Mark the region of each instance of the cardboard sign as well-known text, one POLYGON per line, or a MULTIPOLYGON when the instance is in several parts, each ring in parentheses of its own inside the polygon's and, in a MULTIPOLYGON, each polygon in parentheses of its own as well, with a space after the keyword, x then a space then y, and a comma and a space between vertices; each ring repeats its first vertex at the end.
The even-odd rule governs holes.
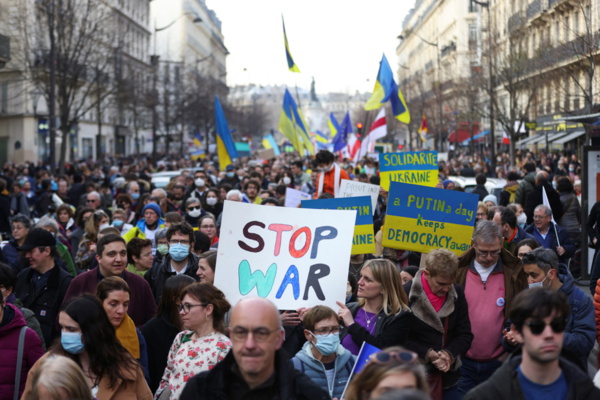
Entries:
POLYGON ((242 298, 259 296, 273 301, 279 309, 295 309, 322 304, 337 309, 336 301, 344 302, 356 210, 319 210, 272 207, 225 201, 218 251, 214 285, 224 292, 229 302, 234 305, 242 298))
POLYGON ((384 247, 416 251, 426 253, 433 249, 445 248, 459 255, 470 248, 478 201, 478 195, 474 194, 415 185, 392 182, 388 200, 387 213, 383 230, 383 239, 382 243, 384 247))
POLYGON ((258 158, 265 160, 269 160, 273 158, 275 158, 275 152, 273 148, 268 149, 260 150, 258 152, 258 158))
POLYGON ((301 202, 302 208, 317 209, 346 210, 356 210, 357 212, 352 245, 352 255, 359 254, 375 253, 375 241, 373 223, 373 218, 371 208, 371 198, 367 196, 361 196, 362 197, 341 198, 314 200, 306 200, 301 202))
POLYGON ((342 198, 352 197, 369 196, 371 197, 371 206, 373 216, 375 211, 379 194, 380 186, 356 181, 343 179, 340 186, 339 193, 337 197, 342 198))
POLYGON ((381 187, 389 191, 391 181, 417 185, 433 187, 438 183, 438 170, 437 151, 420 151, 418 152, 384 153, 379 155, 380 169, 381 187))
POLYGON ((287 187, 286 190, 285 202, 284 207, 291 207, 296 208, 300 206, 302 200, 307 200, 312 198, 311 195, 289 187, 287 187))

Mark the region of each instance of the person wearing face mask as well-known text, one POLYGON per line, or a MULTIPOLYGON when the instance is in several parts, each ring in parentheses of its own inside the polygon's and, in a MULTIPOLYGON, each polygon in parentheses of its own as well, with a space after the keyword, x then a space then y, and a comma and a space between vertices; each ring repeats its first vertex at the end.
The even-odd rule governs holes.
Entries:
POLYGON ((133 228, 133 225, 129 224, 125 222, 127 218, 127 212, 122 209, 117 209, 113 211, 113 220, 111 225, 119 230, 120 234, 122 235, 126 234, 129 230, 133 228))
POLYGON ((165 255, 168 254, 169 248, 168 239, 167 241, 166 234, 169 228, 162 228, 157 230, 155 236, 156 248, 156 252, 154 255, 153 266, 157 264, 161 264, 165 255))
POLYGON ((218 189, 208 189, 204 194, 201 200, 202 202, 202 209, 209 213, 213 214, 217 219, 221 213, 223 209, 223 204, 220 200, 220 195, 218 189))
POLYGON ((132 206, 136 207, 141 196, 140 187, 139 183, 136 181, 130 181, 126 186, 126 193, 130 196, 133 201, 132 206))
POLYGON ((199 220, 207 213, 202 208, 200 199, 198 198, 191 197, 186 200, 185 204, 185 208, 186 212, 184 216, 186 222, 196 230, 199 228, 199 220))
POLYGON ((235 167, 232 165, 228 165, 226 168, 225 173, 225 177, 222 178, 219 183, 219 186, 225 185, 229 185, 233 188, 235 188, 239 187, 240 181, 239 177, 238 176, 235 171, 235 167))
POLYGON ((197 170, 194 174, 194 183, 187 193, 185 200, 190 198, 201 199, 203 195, 209 187, 211 183, 208 179, 205 172, 202 170, 197 170))
MULTIPOLYGON (((575 285, 575 281, 564 264, 560 264, 558 257, 554 251, 543 248, 537 248, 523 256, 522 263, 527 277, 529 288, 539 287, 548 288, 563 293, 566 297, 570 306, 571 314, 568 319, 564 337, 563 354, 568 360, 574 363, 587 372, 587 360, 593 348, 596 337, 596 327, 593 302, 580 288, 575 285)), ((506 339, 509 344, 516 345, 516 340, 511 335, 506 339)))
POLYGON ((334 154, 326 150, 320 150, 315 157, 315 161, 321 172, 318 177, 316 188, 313 197, 317 200, 322 193, 329 193, 333 195, 337 195, 342 181, 344 179, 350 180, 348 174, 342 169, 334 163, 335 158, 334 154))
POLYGON ((135 398, 141 400, 151 400, 153 397, 145 378, 143 370, 133 357, 120 343, 114 328, 100 302, 96 297, 88 293, 68 301, 61 309, 58 320, 61 331, 61 341, 34 364, 30 371, 22 398, 26 399, 31 398, 32 384, 32 377, 45 359, 56 355, 65 356, 76 362, 81 367, 93 397, 100 399, 109 399, 113 400, 135 398))
POLYGON ((312 308, 303 316, 304 334, 307 341, 291 360, 295 369, 305 374, 317 385, 329 393, 332 398, 341 398, 345 387, 354 366, 356 358, 351 352, 340 345, 340 327, 336 312, 329 307, 320 305, 312 308))
POLYGON ((198 266, 198 258, 192 253, 191 249, 194 244, 194 230, 190 225, 185 223, 175 224, 168 228, 166 235, 169 246, 168 253, 163 256, 163 260, 161 264, 154 264, 150 270, 145 274, 144 279, 149 283, 156 302, 158 304, 164 288, 165 282, 171 276, 184 274, 193 278, 198 282, 198 277, 196 274, 198 266))

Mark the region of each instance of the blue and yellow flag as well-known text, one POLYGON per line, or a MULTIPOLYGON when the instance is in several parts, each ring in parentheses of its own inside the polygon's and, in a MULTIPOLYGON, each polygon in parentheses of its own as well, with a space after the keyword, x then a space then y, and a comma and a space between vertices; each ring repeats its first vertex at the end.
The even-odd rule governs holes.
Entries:
POLYGON ((333 144, 334 146, 333 151, 336 152, 341 150, 347 146, 349 133, 350 135, 353 130, 349 112, 347 112, 342 122, 341 126, 340 126, 336 135, 333 139, 333 144))
POLYGON ((317 130, 315 134, 315 138, 317 142, 324 143, 329 143, 329 138, 322 132, 318 130, 317 130))
POLYGON ((372 95, 371 97, 365 105, 365 110, 374 110, 380 108, 382 104, 383 104, 389 100, 391 103, 393 114, 396 119, 407 124, 410 123, 410 114, 402 94, 394 80, 392 71, 385 55, 383 55, 372 95))
POLYGON ((304 155, 304 150, 311 154, 314 154, 314 147, 310 140, 307 125, 300 110, 297 106, 293 98, 286 88, 283 101, 283 108, 280 115, 280 119, 278 128, 289 140, 294 148, 300 155, 304 155))
POLYGON ((202 147, 201 137, 199 133, 196 133, 193 140, 194 144, 198 147, 202 147))
POLYGON ((334 114, 330 112, 330 116, 327 122, 330 132, 330 138, 334 138, 340 130, 339 124, 335 118, 334 114))
POLYGON ((288 67, 291 72, 297 72, 299 73, 300 71, 293 59, 290 51, 285 26, 283 15, 282 16, 283 32, 284 36, 284 40, 286 56, 288 67))
POLYGON ((233 159, 238 157, 237 151, 228 126, 221 104, 217 95, 215 95, 215 111, 217 152, 219 160, 220 170, 224 171, 228 165, 233 164, 233 159))
POLYGON ((274 151, 275 156, 278 156, 280 153, 279 147, 273 135, 269 134, 268 136, 263 136, 262 143, 262 144, 265 149, 273 149, 274 151))

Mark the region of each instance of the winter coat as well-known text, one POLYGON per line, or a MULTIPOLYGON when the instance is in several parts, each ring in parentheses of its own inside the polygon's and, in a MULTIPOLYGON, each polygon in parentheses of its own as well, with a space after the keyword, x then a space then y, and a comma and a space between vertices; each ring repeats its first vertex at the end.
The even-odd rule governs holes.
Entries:
MULTIPOLYGON (((153 400, 152 394, 145 379, 143 369, 137 364, 134 370, 123 370, 122 373, 127 380, 118 380, 116 386, 110 387, 110 381, 108 376, 103 376, 98 385, 98 391, 96 398, 100 400, 127 400, 131 399, 144 400, 153 400)), ((33 367, 29 372, 25 389, 22 399, 27 399, 32 389, 31 384, 33 375, 41 363, 48 357, 53 354, 63 355, 58 349, 56 353, 52 352, 46 353, 33 367)))
MULTIPOLYGON (((436 312, 424 291, 421 280, 423 270, 419 270, 411 282, 406 283, 403 287, 408 296, 411 312, 409 337, 405 347, 417 353, 422 361, 426 361, 427 354, 431 348, 435 351, 446 350, 454 360, 465 355, 470 346, 473 339, 468 311, 468 306, 463 289, 459 286, 453 285, 442 308, 436 312)), ((460 377, 455 363, 448 372, 443 374, 443 387, 448 388, 454 386, 460 377)), ((428 361, 426 365, 427 371, 439 371, 428 361)))
POLYGON ((26 197, 23 193, 19 193, 19 194, 11 196, 11 210, 13 213, 13 215, 21 214, 29 218, 30 216, 29 204, 26 197))
POLYGON ((516 193, 519 185, 517 181, 508 181, 501 192, 500 195, 498 204, 501 206, 506 206, 511 203, 515 202, 516 197, 516 193))
POLYGON ((587 372, 587 360, 594 346, 594 341, 596 337, 596 326, 594 312, 594 306, 591 298, 586 295, 580 288, 575 285, 574 279, 570 274, 564 264, 560 264, 558 277, 562 283, 559 291, 565 295, 570 305, 571 311, 564 336, 563 349, 563 355, 570 361, 574 363, 587 372))
MULTIPOLYGON (((410 311, 401 310, 398 314, 385 314, 383 310, 376 317, 374 336, 372 335, 363 327, 356 323, 344 328, 339 336, 342 342, 346 335, 350 335, 359 348, 363 342, 365 342, 381 349, 387 347, 400 345, 404 346, 408 338, 410 319, 410 311)), ((354 319, 359 309, 358 303, 351 303, 347 305, 352 314, 354 319)))
MULTIPOLYGON (((145 234, 146 226, 145 219, 141 218, 137 223, 135 227, 131 229, 126 233, 122 235, 127 243, 133 238, 137 237, 143 239, 147 238, 145 234)), ((157 228, 155 229, 160 229, 165 227, 163 218, 158 218, 157 228)))
POLYGON ((307 376, 320 387, 328 392, 332 398, 336 397, 340 399, 348 380, 351 375, 356 359, 356 357, 339 344, 336 354, 333 378, 333 386, 329 384, 324 364, 320 361, 314 358, 312 351, 312 343, 306 342, 303 347, 291 360, 294 368, 307 376))
POLYGON ((52 340, 58 336, 57 321, 60 308, 69 286, 73 278, 70 274, 57 265, 50 270, 50 274, 46 283, 37 290, 35 290, 34 277, 35 270, 28 268, 19 273, 16 286, 14 290, 15 296, 22 302, 23 306, 33 311, 40 324, 47 349, 52 344, 52 340))
POLYGON ((483 201, 484 198, 489 195, 489 193, 487 189, 486 189, 484 185, 476 185, 472 192, 473 194, 477 194, 479 197, 479 201, 483 201))
MULTIPOLYGON (((169 277, 177 275, 176 273, 171 271, 171 257, 168 252, 163 258, 162 264, 156 264, 149 270, 145 273, 144 278, 149 284, 157 304, 159 303, 164 287, 166 281, 169 277)), ((196 281, 200 280, 196 274, 198 267, 198 257, 190 251, 187 262, 187 268, 183 274, 191 277, 196 281)))
MULTIPOLYGON (((550 243, 547 248, 555 251, 558 246, 558 242, 560 241, 560 246, 562 246, 565 250, 564 254, 558 258, 561 263, 567 263, 570 257, 575 253, 576 249, 575 245, 573 244, 567 231, 559 226, 552 223, 550 223, 548 230, 548 235, 547 237, 550 243), (558 235, 558 241, 556 240, 558 235)), ((525 228, 526 232, 535 237, 534 231, 536 228, 533 223, 525 228)))
MULTIPOLYGON (((18 346, 19 338, 22 328, 26 326, 26 320, 16 306, 8 303, 4 308, 4 317, 0 324, 0 399, 13 399, 15 386, 16 368, 18 353, 18 346)), ((40 339, 32 329, 27 328, 24 341, 21 373, 19 395, 23 393, 29 371, 37 361, 44 353, 40 339)))
POLYGON ((153 318, 144 325, 141 329, 142 335, 144 336, 148 348, 153 349, 148 354, 148 369, 150 381, 149 385, 152 392, 155 393, 158 387, 165 369, 170 348, 175 338, 181 329, 170 323, 164 315, 160 315, 153 318))
POLYGON ((504 244, 504 248, 506 248, 509 252, 515 256, 517 256, 515 253, 518 244, 521 240, 528 239, 534 239, 533 236, 528 233, 522 228, 520 226, 516 226, 517 230, 517 234, 515 236, 512 241, 508 242, 505 239, 504 244))
MULTIPOLYGON (((525 400, 519 382, 517 369, 521 363, 522 355, 515 355, 508 360, 487 380, 467 393, 463 400, 525 400)), ((566 400, 583 400, 596 399, 600 398, 600 390, 594 386, 591 379, 577 367, 562 357, 559 361, 560 367, 565 375, 568 387, 566 400)))
POLYGON ((534 190, 535 186, 535 181, 536 171, 527 174, 519 184, 515 194, 514 202, 519 204, 525 207, 525 202, 529 194, 534 190))
MULTIPOLYGON (((233 371, 236 363, 233 352, 229 352, 227 356, 211 370, 200 373, 189 380, 179 400, 193 400, 197 399, 210 400, 216 399, 223 400, 233 399, 230 395, 230 391, 240 384, 241 377, 233 371)), ((275 384, 276 394, 272 397, 262 396, 264 400, 274 399, 299 400, 323 400, 330 399, 329 394, 313 382, 305 375, 294 369, 287 357, 280 351, 275 352, 275 384)), ((262 390, 255 388, 254 393, 262 390)), ((267 391, 269 389, 261 389, 267 391)))
MULTIPOLYGON (((141 277, 124 270, 121 277, 127 282, 131 292, 131 298, 128 313, 137 327, 142 326, 154 316, 156 312, 156 305, 153 298, 152 292, 147 282, 141 277)), ((96 294, 96 285, 104 278, 99 271, 99 267, 98 267, 79 275, 73 279, 65 296, 63 303, 76 296, 86 293, 96 294)))
POLYGON ((17 274, 23 269, 23 257, 19 255, 18 248, 19 247, 17 241, 11 237, 6 245, 2 249, 5 260, 5 263, 9 265, 17 274))
POLYGON ((560 221, 563 214, 563 207, 560 199, 560 195, 553 188, 550 184, 547 183, 543 185, 536 185, 526 198, 525 203, 523 205, 524 211, 527 216, 527 224, 531 224, 533 221, 534 211, 537 206, 543 204, 543 188, 545 189, 549 204, 552 210, 552 213, 555 221, 560 221))
POLYGON ((579 202, 575 193, 571 192, 572 193, 566 193, 560 194, 560 198, 563 208, 563 217, 558 221, 558 225, 565 229, 571 237, 572 242, 576 243, 580 243, 581 225, 581 208, 579 202))

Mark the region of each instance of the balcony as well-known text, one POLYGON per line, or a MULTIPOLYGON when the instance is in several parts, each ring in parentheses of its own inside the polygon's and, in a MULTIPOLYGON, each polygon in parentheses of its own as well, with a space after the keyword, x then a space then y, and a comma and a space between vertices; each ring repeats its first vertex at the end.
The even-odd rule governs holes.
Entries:
POLYGON ((2 35, 0 35, 0 68, 3 68, 7 62, 8 63, 11 60, 10 55, 10 37, 2 35))
POLYGON ((456 43, 453 41, 452 40, 449 44, 441 48, 441 56, 442 58, 456 51, 456 43))
POLYGON ((508 30, 512 33, 516 33, 525 27, 525 23, 526 21, 523 15, 523 13, 519 12, 518 12, 509 17, 507 25, 508 30))
POLYGON ((530 20, 534 18, 539 14, 541 13, 542 9, 541 4, 541 0, 533 0, 535 1, 531 2, 527 8, 526 15, 528 20, 530 20))

